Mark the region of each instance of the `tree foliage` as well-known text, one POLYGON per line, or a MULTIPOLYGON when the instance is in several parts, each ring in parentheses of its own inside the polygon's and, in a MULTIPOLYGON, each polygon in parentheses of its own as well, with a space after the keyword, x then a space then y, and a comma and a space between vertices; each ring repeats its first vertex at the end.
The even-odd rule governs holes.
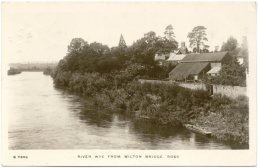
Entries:
POLYGON ((87 45, 87 41, 86 43, 82 38, 73 38, 71 41, 69 46, 68 47, 68 52, 70 53, 74 51, 78 52, 82 50, 85 45, 87 45))
POLYGON ((240 86, 246 86, 246 68, 238 63, 237 56, 240 50, 240 48, 238 48, 238 44, 237 40, 233 37, 229 37, 226 43, 223 43, 221 50, 222 51, 227 51, 229 55, 230 61, 225 62, 225 64, 223 64, 220 72, 218 76, 209 78, 209 82, 215 84, 227 85, 240 86))
POLYGON ((103 55, 108 54, 110 50, 108 46, 107 45, 103 45, 103 44, 96 42, 94 42, 90 44, 90 48, 96 52, 97 54, 102 56, 103 55))
POLYGON ((130 48, 132 52, 133 61, 134 61, 145 64, 151 65, 155 65, 157 63, 154 61, 154 57, 157 52, 162 53, 168 53, 177 48, 178 44, 175 40, 168 40, 168 39, 156 36, 156 33, 152 31, 150 31, 144 35, 144 37, 136 41, 130 48))
POLYGON ((238 40, 231 36, 228 38, 226 43, 223 43, 221 50, 222 51, 228 51, 231 56, 234 57, 238 57, 238 56, 243 58, 244 60, 243 65, 248 71, 248 46, 246 37, 243 37, 243 41, 240 47, 237 41, 238 40))
POLYGON ((231 36, 231 37, 228 38, 226 43, 223 43, 222 48, 221 46, 221 51, 228 51, 229 55, 233 57, 237 56, 237 55, 239 51, 237 39, 235 39, 235 38, 231 36))
POLYGON ((241 86, 246 86, 246 75, 245 68, 238 63, 236 58, 234 58, 227 64, 222 65, 222 68, 218 76, 210 78, 210 83, 224 85, 241 86))
POLYGON ((221 46, 221 51, 234 51, 237 47, 238 43, 236 38, 235 40, 235 38, 231 36, 231 37, 228 38, 226 43, 223 43, 222 48, 221 46))
POLYGON ((192 31, 188 33, 189 42, 191 47, 196 49, 197 52, 200 52, 200 46, 204 46, 205 45, 204 42, 207 41, 208 41, 206 32, 206 28, 203 26, 198 26, 194 27, 192 31))
POLYGON ((171 41, 174 40, 175 36, 173 29, 173 27, 171 24, 169 25, 165 28, 165 30, 164 34, 166 39, 171 41))
MULTIPOLYGON (((159 52, 164 53, 168 53, 172 50, 177 48, 177 42, 174 40, 170 40, 160 37, 156 36, 156 33, 152 31, 146 33, 143 37, 136 41, 132 46, 128 47, 121 47, 121 46, 110 48, 106 45, 100 44, 102 43, 94 42, 89 44, 81 38, 73 38, 68 47, 68 52, 66 56, 59 62, 56 73, 68 72, 64 74, 74 73, 78 73, 82 74, 87 73, 92 73, 94 72, 102 74, 109 73, 116 73, 120 72, 120 76, 124 72, 129 72, 128 76, 132 76, 132 78, 139 76, 145 76, 146 78, 150 78, 165 77, 164 73, 165 69, 160 68, 154 58, 155 53, 159 52), (127 71, 133 64, 136 68, 137 66, 136 71, 142 71, 138 72, 127 71)), ((128 74, 124 74, 125 76, 128 74)))
POLYGON ((245 57, 244 58, 244 65, 246 68, 248 72, 249 66, 249 58, 248 43, 246 35, 245 37, 244 35, 243 40, 241 46, 241 56, 245 57))
POLYGON ((243 53, 242 53, 245 58, 248 58, 249 53, 248 50, 248 44, 246 36, 244 36, 243 39, 241 46, 243 53))

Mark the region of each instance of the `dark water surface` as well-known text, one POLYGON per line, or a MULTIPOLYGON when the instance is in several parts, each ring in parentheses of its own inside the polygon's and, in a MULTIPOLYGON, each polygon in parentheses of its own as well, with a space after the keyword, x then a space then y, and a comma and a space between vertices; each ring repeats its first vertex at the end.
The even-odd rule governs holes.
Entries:
POLYGON ((4 86, 3 90, 9 96, 4 98, 8 99, 8 107, 9 126, 8 131, 9 149, 168 149, 231 149, 233 147, 193 133, 187 130, 156 125, 145 120, 136 120, 119 113, 112 113, 90 107, 80 97, 55 88, 51 76, 44 76, 42 72, 23 72, 21 74, 7 77, 8 85, 4 86))

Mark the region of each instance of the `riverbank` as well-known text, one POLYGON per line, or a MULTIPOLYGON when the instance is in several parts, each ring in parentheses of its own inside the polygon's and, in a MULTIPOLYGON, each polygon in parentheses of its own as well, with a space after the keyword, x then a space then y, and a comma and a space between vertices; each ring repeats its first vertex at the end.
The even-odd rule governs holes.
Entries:
POLYGON ((9 75, 14 75, 19 74, 23 71, 17 70, 19 69, 10 68, 7 73, 9 75))
POLYGON ((43 74, 46 75, 51 75, 54 70, 54 68, 47 68, 43 70, 43 74))
MULTIPOLYGON (((249 138, 249 126, 248 99, 245 97, 238 97, 236 100, 230 99, 228 100, 230 101, 223 104, 221 103, 217 105, 217 110, 211 110, 206 114, 208 115, 201 115, 193 119, 191 119, 190 123, 196 123, 201 127, 212 132, 212 137, 213 137, 219 140, 227 142, 235 142, 248 146, 249 138)), ((221 101, 226 99, 216 98, 217 99, 221 101)))
POLYGON ((118 76, 113 74, 107 75, 101 75, 97 73, 87 73, 83 74, 64 72, 60 72, 53 76, 55 84, 63 87, 86 97, 91 97, 93 105, 100 108, 106 108, 117 109, 121 109, 125 113, 140 118, 145 118, 157 123, 172 126, 181 126, 186 123, 192 124, 206 129, 207 130, 212 132, 212 137, 225 142, 231 142, 248 146, 249 133, 248 132, 248 98, 244 97, 240 97, 236 99, 232 99, 221 95, 215 95, 211 98, 206 91, 186 89, 176 85, 156 84, 141 84, 135 80, 125 80, 128 79, 124 75, 118 76))

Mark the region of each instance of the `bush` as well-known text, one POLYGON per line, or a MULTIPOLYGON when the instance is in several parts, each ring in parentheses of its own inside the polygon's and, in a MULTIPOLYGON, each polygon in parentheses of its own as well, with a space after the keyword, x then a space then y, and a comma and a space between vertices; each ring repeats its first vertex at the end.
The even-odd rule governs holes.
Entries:
POLYGON ((229 63, 222 65, 222 68, 218 76, 212 77, 207 77, 207 79, 206 79, 209 83, 223 85, 240 86, 246 86, 246 68, 243 66, 239 65, 239 64, 236 59, 237 58, 232 58, 232 59, 229 63))

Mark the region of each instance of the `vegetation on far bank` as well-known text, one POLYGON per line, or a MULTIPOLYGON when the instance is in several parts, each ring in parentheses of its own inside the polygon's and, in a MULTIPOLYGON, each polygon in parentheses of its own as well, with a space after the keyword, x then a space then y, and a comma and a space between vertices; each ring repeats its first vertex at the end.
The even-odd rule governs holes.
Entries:
POLYGON ((22 71, 19 70, 14 68, 10 68, 7 73, 9 75, 13 75, 20 74, 22 71))
POLYGON ((44 69, 43 72, 44 75, 51 75, 55 68, 56 67, 48 67, 44 69))
POLYGON ((202 127, 213 132, 213 136, 220 140, 231 141, 243 144, 248 144, 248 99, 245 97, 239 97, 238 99, 234 100, 224 96, 216 95, 211 98, 207 92, 202 90, 192 90, 180 87, 176 85, 156 84, 148 84, 150 83, 141 84, 137 81, 133 81, 123 85, 117 85, 118 81, 112 78, 112 76, 104 76, 97 73, 86 73, 82 75, 78 74, 64 74, 64 78, 70 76, 69 80, 65 82, 63 78, 63 82, 69 85, 65 86, 70 90, 87 97, 92 97, 93 99, 92 105, 104 108, 121 109, 127 114, 142 118, 147 118, 161 124, 167 124, 173 126, 182 126, 182 124, 189 123, 202 127))
POLYGON ((154 55, 158 52, 167 53, 179 46, 173 37, 159 37, 153 32, 148 32, 142 38, 138 40, 132 45, 128 47, 124 45, 111 48, 96 42, 89 44, 81 38, 77 38, 73 39, 68 47, 68 53, 59 63, 57 67, 51 74, 54 80, 56 86, 63 87, 86 97, 91 97, 93 105, 101 107, 106 107, 114 109, 121 109, 126 113, 138 117, 147 118, 158 123, 179 126, 185 123, 191 123, 202 127, 213 132, 213 136, 220 140, 233 141, 242 144, 248 144, 248 99, 245 97, 241 97, 235 100, 219 95, 212 97, 205 91, 199 90, 192 90, 180 87, 176 85, 154 84, 141 84, 136 81, 140 78, 151 79, 164 79, 168 77, 168 73, 173 69, 173 66, 159 66, 154 59, 154 55))

